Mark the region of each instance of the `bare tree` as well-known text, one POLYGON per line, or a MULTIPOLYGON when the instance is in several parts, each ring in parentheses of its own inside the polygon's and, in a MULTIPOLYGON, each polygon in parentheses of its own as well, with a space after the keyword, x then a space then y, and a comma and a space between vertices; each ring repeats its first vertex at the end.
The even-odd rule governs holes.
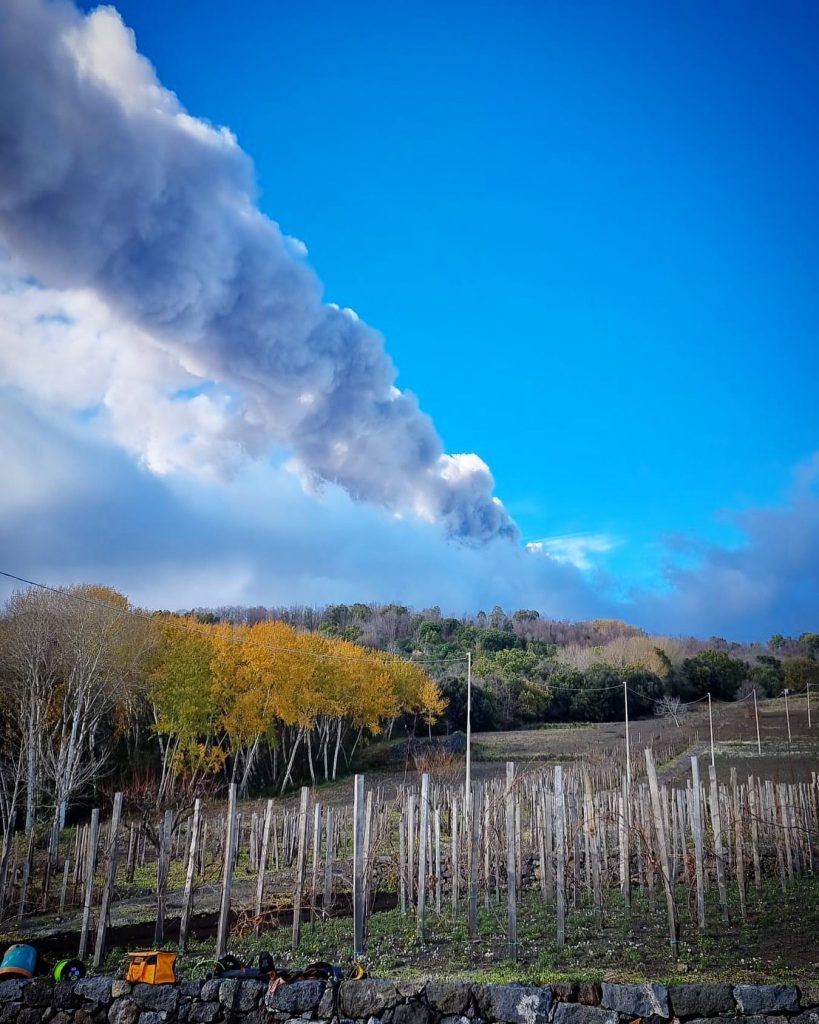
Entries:
POLYGON ((658 702, 655 708, 655 716, 663 718, 672 718, 676 726, 680 727, 680 721, 688 714, 689 710, 688 705, 683 703, 678 696, 664 695, 658 702))
POLYGON ((24 791, 26 829, 30 828, 47 791, 47 804, 54 807, 55 828, 63 827, 68 801, 103 773, 110 751, 118 712, 133 704, 138 668, 150 640, 150 621, 132 613, 125 598, 106 588, 74 587, 56 592, 32 590, 15 594, 7 604, 0 634, 0 704, 3 714, 3 776, 0 798, 4 826, 24 791))
POLYGON ((3 783, 4 827, 7 818, 15 809, 21 789, 25 791, 25 827, 28 831, 33 823, 42 782, 43 739, 49 717, 50 700, 58 682, 58 670, 54 639, 55 631, 55 603, 50 593, 20 592, 12 596, 7 605, 0 648, 3 666, 0 675, 0 694, 8 716, 4 739, 4 750, 5 768, 14 767, 3 783))

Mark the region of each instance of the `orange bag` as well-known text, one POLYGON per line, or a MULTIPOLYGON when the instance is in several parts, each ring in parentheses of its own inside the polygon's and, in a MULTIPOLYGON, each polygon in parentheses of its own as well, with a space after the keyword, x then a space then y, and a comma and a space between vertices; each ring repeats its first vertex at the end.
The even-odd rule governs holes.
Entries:
POLYGON ((176 966, 177 954, 172 952, 155 951, 128 952, 129 964, 126 976, 127 982, 138 982, 150 984, 176 983, 176 966))

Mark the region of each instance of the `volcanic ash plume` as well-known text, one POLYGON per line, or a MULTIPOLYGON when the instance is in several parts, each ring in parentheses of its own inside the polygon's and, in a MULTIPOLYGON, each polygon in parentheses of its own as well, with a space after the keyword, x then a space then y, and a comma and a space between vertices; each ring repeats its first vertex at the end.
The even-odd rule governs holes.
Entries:
POLYGON ((394 387, 396 372, 379 335, 349 311, 322 303, 320 282, 303 260, 303 246, 286 236, 256 207, 252 165, 227 129, 216 129, 186 113, 174 95, 162 87, 149 63, 136 50, 134 38, 113 8, 101 8, 86 17, 70 4, 28 0, 4 0, 0 38, 0 237, 18 261, 46 287, 91 294, 130 334, 203 383, 230 394, 231 436, 248 455, 286 448, 303 480, 340 484, 355 498, 439 523, 454 536, 479 542, 518 533, 493 491, 493 476, 477 455, 445 455, 433 425, 413 396, 394 387))

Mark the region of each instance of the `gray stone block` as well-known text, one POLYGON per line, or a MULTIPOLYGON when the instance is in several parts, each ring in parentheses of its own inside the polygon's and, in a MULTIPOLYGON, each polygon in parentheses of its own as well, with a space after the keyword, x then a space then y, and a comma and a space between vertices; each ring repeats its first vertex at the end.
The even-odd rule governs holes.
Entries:
POLYGON ((133 988, 130 998, 145 1011, 160 1011, 168 1013, 175 1011, 178 1004, 180 995, 178 987, 173 984, 150 985, 143 983, 136 983, 133 988))
POLYGON ((268 989, 268 982, 260 979, 241 979, 239 982, 237 995, 233 1005, 233 1009, 243 1014, 247 1014, 258 1007, 268 989))
POLYGON ((113 999, 121 998, 130 994, 133 987, 131 983, 124 979, 116 978, 112 982, 112 987, 111 994, 113 999))
POLYGON ((789 1024, 819 1024, 819 1007, 817 1007, 804 1011, 795 1017, 789 1018, 789 1024))
POLYGON ((148 1010, 140 1013, 138 1020, 138 1024, 162 1024, 163 1019, 158 1011, 148 1010))
POLYGON ((799 999, 798 992, 795 986, 778 985, 738 985, 733 988, 734 997, 741 1013, 746 1014, 766 1014, 780 1012, 791 1012, 799 1010, 799 999))
POLYGON ((40 1024, 42 1017, 42 1008, 36 1007, 28 1007, 24 1006, 17 1014, 16 1021, 19 1024, 40 1024))
POLYGON ((38 980, 26 986, 23 992, 23 1000, 26 1005, 32 1007, 43 1007, 50 1006, 52 1002, 53 986, 51 983, 43 980, 38 980))
POLYGON ((713 1017, 733 1012, 735 1007, 733 988, 730 984, 694 984, 669 987, 670 1007, 673 1015, 681 1018, 692 1017, 713 1017))
POLYGON ((0 1002, 21 1001, 23 989, 28 983, 22 979, 10 979, 5 981, 0 982, 0 1002))
POLYGON ((669 1019, 668 990, 665 986, 649 984, 640 985, 612 984, 603 982, 602 987, 602 1004, 605 1008, 628 1014, 634 1017, 646 1017, 657 1016, 669 1019))
POLYGON ((804 1009, 808 1009, 819 1006, 819 984, 806 984, 800 986, 800 1006, 804 1009))
POLYGON ((372 979, 347 980, 341 983, 339 993, 339 1007, 342 1014, 352 1019, 365 1020, 371 1016, 381 1016, 385 1010, 396 1006, 400 997, 395 983, 386 980, 372 979))
POLYGON ((316 1012, 319 1020, 328 1021, 335 1015, 336 994, 336 986, 329 982, 326 986, 316 1012))
POLYGON ((12 1024, 16 1019, 23 1006, 22 1002, 8 1002, 3 1004, 0 1010, 0 1024, 12 1024))
POLYGON ((239 991, 240 983, 238 979, 233 978, 223 979, 219 989, 218 998, 219 1003, 227 1010, 232 1010, 239 991))
POLYGON ((595 1007, 601 1004, 602 991, 600 983, 592 982, 559 982, 550 984, 554 1002, 578 1003, 595 1007))
POLYGON ((474 1020, 464 1015, 454 1015, 452 1016, 446 1016, 440 1019, 439 1024, 474 1024, 474 1020))
POLYGON ((487 985, 473 990, 480 1015, 490 1021, 502 1022, 502 1024, 540 1024, 547 1021, 552 1000, 551 989, 532 986, 504 985, 487 985))
POLYGON ((74 1009, 80 1005, 82 1001, 82 997, 75 992, 73 983, 67 982, 61 982, 54 985, 52 992, 52 1006, 59 1010, 67 1010, 74 1009))
POLYGON ((473 996, 473 987, 467 983, 431 981, 426 986, 426 997, 429 1004, 436 1011, 444 1015, 452 1015, 457 1016, 466 1014, 472 1004, 473 996))
POLYGON ((113 979, 109 977, 87 977, 75 982, 75 992, 84 999, 94 1003, 103 1004, 110 1004, 112 997, 112 987, 113 979))
POLYGON ((400 996, 405 999, 410 999, 422 996, 425 991, 430 979, 422 977, 399 980, 395 982, 397 990, 400 996))
POLYGON ((619 1024, 619 1016, 617 1012, 574 1002, 562 1002, 557 1004, 553 1018, 554 1024, 619 1024))
POLYGON ((434 1016, 428 1005, 421 1000, 415 1000, 408 1003, 400 1004, 394 1008, 392 1020, 393 1024, 431 1024, 434 1016))
POLYGON ((206 1002, 219 1000, 219 990, 222 983, 220 979, 216 978, 205 981, 201 989, 200 998, 206 1002))
MULTIPOLYGON (((279 1013, 284 1013, 295 1016, 311 1011, 318 1007, 325 992, 325 982, 317 980, 310 980, 281 985, 274 991, 268 990, 264 998, 264 1004, 268 1010, 279 1013)), ((361 1014, 362 1018, 369 1014, 361 1014)))
POLYGON ((182 998, 199 998, 204 984, 202 980, 191 980, 187 981, 182 981, 179 985, 180 994, 182 998))
POLYGON ((192 1024, 210 1024, 222 1016, 222 1007, 219 1002, 213 1001, 211 1002, 194 1002, 191 1006, 188 1019, 192 1024))
POLYGON ((108 1021, 112 1024, 136 1024, 140 1013, 140 1009, 138 1005, 129 998, 120 998, 113 1002, 108 1012, 108 1021))

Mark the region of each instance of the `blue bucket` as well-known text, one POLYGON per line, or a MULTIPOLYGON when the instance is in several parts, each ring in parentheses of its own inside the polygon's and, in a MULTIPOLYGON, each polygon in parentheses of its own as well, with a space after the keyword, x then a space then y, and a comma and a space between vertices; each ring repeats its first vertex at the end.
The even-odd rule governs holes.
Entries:
POLYGON ((34 947, 26 944, 15 944, 8 948, 0 965, 0 977, 32 978, 36 967, 37 953, 34 947))

